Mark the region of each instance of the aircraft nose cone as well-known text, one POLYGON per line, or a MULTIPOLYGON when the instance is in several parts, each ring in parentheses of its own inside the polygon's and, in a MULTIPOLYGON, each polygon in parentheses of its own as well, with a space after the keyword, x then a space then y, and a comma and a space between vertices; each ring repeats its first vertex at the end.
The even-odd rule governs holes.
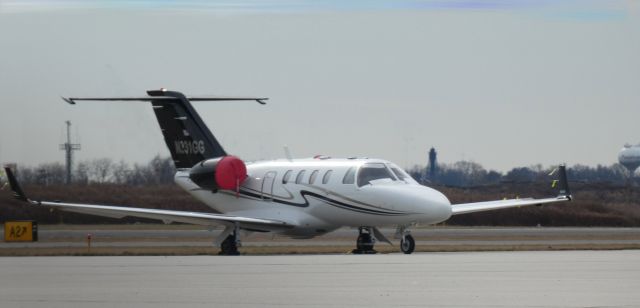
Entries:
POLYGON ((444 221, 450 218, 452 213, 452 209, 451 204, 448 198, 443 194, 439 192, 437 192, 439 196, 438 200, 435 203, 434 207, 437 208, 437 213, 438 211, 440 221, 444 221))
POLYGON ((421 196, 421 203, 424 214, 424 222, 426 223, 433 224, 441 222, 446 220, 450 218, 452 212, 451 205, 450 201, 445 195, 438 191, 427 187, 425 187, 420 194, 421 196))
POLYGON ((388 186, 375 187, 378 194, 376 196, 378 200, 386 200, 383 206, 389 206, 394 210, 402 212, 406 214, 405 218, 411 219, 411 223, 434 224, 439 223, 448 219, 452 214, 451 204, 447 197, 440 192, 429 187, 418 185, 402 185, 394 186, 390 185, 388 186))

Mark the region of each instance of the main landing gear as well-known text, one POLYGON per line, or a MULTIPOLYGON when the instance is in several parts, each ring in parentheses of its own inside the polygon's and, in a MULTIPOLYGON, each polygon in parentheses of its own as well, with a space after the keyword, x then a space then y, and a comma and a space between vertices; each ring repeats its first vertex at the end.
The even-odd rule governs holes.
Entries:
POLYGON ((233 235, 229 235, 222 243, 221 242, 219 255, 238 255, 240 254, 238 250, 239 242, 236 238, 235 234, 233 235))
POLYGON ((356 245, 356 249, 351 252, 354 254, 374 254, 378 252, 374 250, 375 239, 372 233, 373 233, 372 228, 368 227, 359 227, 359 235, 357 239, 356 245))
POLYGON ((233 227, 227 227, 221 234, 216 241, 217 242, 223 238, 225 239, 220 242, 220 250, 219 255, 240 255, 240 254, 237 248, 241 246, 241 242, 239 236, 239 228, 237 225, 233 227))

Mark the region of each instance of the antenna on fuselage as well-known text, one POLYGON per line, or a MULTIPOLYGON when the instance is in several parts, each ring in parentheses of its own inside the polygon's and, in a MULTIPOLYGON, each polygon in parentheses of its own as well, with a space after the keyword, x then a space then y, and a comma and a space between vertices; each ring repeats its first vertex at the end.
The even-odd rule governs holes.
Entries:
POLYGON ((283 146, 284 150, 285 157, 286 157, 288 161, 292 161, 293 159, 288 146, 286 145, 283 146))

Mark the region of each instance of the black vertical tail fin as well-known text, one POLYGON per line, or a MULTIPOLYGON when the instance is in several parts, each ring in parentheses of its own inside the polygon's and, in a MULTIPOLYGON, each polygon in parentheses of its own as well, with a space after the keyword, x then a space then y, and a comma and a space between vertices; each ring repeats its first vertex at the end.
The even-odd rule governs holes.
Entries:
POLYGON ((187 99, 182 93, 173 91, 152 90, 147 92, 149 96, 163 98, 174 98, 169 100, 165 99, 151 100, 152 105, 166 143, 174 162, 176 168, 190 168, 199 162, 205 159, 226 156, 227 154, 187 99))
POLYGON ((179 92, 161 89, 147 91, 148 97, 89 98, 62 98, 67 102, 74 105, 76 101, 90 100, 95 101, 149 101, 152 105, 167 146, 171 154, 177 169, 191 168, 196 164, 206 159, 227 156, 226 152, 207 127, 189 101, 256 101, 261 104, 265 104, 264 100, 268 98, 248 97, 187 97, 179 92))

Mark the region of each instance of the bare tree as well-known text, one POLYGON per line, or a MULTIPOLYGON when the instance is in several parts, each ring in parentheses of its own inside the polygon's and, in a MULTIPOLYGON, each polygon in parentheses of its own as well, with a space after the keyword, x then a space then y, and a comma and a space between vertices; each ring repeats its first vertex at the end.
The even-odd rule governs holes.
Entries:
POLYGON ((147 166, 143 166, 135 164, 133 168, 129 174, 127 181, 128 184, 135 185, 145 185, 149 183, 153 178, 153 174, 147 166))
POLYGON ((113 165, 113 171, 112 173, 114 182, 118 184, 125 184, 129 182, 130 175, 132 171, 131 170, 128 163, 127 163, 123 160, 122 160, 118 163, 113 165))
POLYGON ((112 175, 112 169, 113 163, 111 159, 107 158, 100 159, 96 159, 91 162, 89 171, 90 177, 95 181, 99 183, 103 183, 109 181, 112 175))
POLYGON ((18 167, 15 171, 17 177, 19 177, 20 181, 26 184, 32 184, 36 183, 36 175, 33 168, 29 167, 18 167))
POLYGON ((85 162, 79 162, 76 167, 74 174, 74 182, 78 184, 84 185, 88 184, 89 180, 89 163, 85 162))
POLYGON ((148 167, 153 175, 152 182, 156 184, 165 184, 170 183, 173 181, 175 170, 172 159, 170 157, 162 158, 157 154, 149 163, 148 167))
POLYGON ((466 181, 465 185, 469 186, 480 185, 487 173, 487 172, 480 164, 470 161, 459 161, 454 164, 454 168, 460 170, 465 177, 466 181))
POLYGON ((60 163, 56 162, 57 163, 45 163, 41 164, 36 167, 36 182, 42 185, 46 185, 59 184, 65 183, 66 177, 66 170, 64 166, 60 163))

